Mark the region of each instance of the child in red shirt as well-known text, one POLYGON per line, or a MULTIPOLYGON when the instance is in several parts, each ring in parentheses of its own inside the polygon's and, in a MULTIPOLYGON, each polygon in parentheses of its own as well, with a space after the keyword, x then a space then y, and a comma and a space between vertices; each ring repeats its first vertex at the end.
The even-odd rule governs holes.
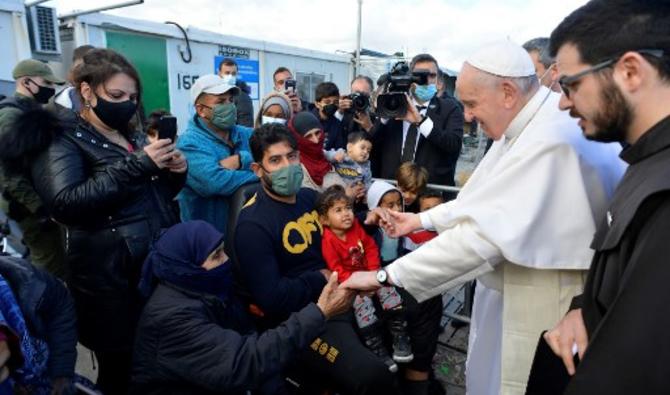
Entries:
MULTIPOLYGON (((339 282, 345 281, 353 272, 362 270, 367 271, 380 269, 380 255, 378 247, 372 237, 367 234, 354 215, 352 207, 353 203, 340 185, 330 186, 317 200, 316 207, 324 231, 322 238, 322 254, 330 270, 338 272, 339 282)), ((357 295, 354 301, 354 306, 356 321, 367 347, 381 358, 394 373, 397 369, 395 362, 410 362, 413 358, 403 312, 402 298, 393 286, 385 286, 376 292, 393 339, 393 359, 390 358, 387 351, 384 347, 374 304, 370 296, 357 295)))

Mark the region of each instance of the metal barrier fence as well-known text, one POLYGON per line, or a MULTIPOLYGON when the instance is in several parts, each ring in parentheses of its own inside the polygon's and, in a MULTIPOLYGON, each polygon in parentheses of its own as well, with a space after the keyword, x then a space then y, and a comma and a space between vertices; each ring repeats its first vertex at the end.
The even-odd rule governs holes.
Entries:
MULTIPOLYGON (((460 187, 448 186, 441 185, 435 184, 427 184, 427 188, 432 189, 449 192, 458 192, 462 189, 460 187)), ((373 178, 373 180, 378 181, 383 181, 389 183, 393 185, 397 185, 397 181, 395 180, 384 179, 378 178, 373 178)))
MULTIPOLYGON (((464 287, 464 294, 463 312, 469 315, 471 311, 473 295, 472 282, 468 282, 464 287)), ((447 318, 459 321, 468 324, 470 323, 470 318, 468 316, 451 311, 448 308, 448 303, 445 303, 443 314, 447 318)), ((427 188, 449 192, 455 192, 457 193, 462 189, 458 187, 438 185, 436 184, 427 184, 427 188)), ((388 182, 394 186, 398 183, 394 180, 375 178, 372 180, 388 182)))

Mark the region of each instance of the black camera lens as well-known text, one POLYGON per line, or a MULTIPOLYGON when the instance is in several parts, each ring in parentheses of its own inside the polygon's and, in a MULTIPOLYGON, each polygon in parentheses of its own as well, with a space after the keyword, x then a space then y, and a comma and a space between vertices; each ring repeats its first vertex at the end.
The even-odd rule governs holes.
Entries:
POLYGON ((360 94, 356 94, 352 99, 353 108, 358 111, 363 111, 367 109, 369 105, 369 97, 366 95, 360 94))
MULTIPOLYGON (((391 111, 396 111, 402 106, 403 102, 403 101, 400 100, 401 96, 391 96, 390 99, 386 104, 387 109, 391 111)), ((404 95, 402 98, 404 99, 404 95)))

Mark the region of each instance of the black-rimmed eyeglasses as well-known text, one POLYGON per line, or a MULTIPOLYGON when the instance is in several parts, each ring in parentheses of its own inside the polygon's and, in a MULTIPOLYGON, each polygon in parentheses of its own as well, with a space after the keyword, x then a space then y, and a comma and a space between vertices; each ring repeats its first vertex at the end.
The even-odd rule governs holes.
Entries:
MULTIPOLYGON (((570 98, 571 89, 574 87, 575 83, 585 76, 592 73, 599 71, 614 65, 623 55, 621 55, 597 64, 589 68, 570 76, 564 76, 559 79, 558 82, 563 92, 567 98, 570 98)), ((664 54, 664 50, 652 49, 645 49, 634 51, 644 55, 649 55, 654 57, 661 58, 664 54)))

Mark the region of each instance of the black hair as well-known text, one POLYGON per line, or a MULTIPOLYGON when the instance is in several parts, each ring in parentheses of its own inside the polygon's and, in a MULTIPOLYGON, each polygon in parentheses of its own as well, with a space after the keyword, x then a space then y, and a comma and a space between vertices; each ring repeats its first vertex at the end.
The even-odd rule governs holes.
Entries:
POLYGON ((670 2, 666 0, 592 0, 566 17, 550 35, 550 54, 553 58, 564 44, 574 44, 583 63, 593 65, 620 56, 626 52, 644 49, 656 49, 665 51, 663 57, 645 56, 649 63, 657 69, 662 80, 670 81, 670 2))
POLYGON ((344 201, 348 203, 348 204, 352 204, 352 199, 347 195, 345 190, 342 186, 338 185, 332 185, 317 197, 315 205, 318 214, 325 217, 329 209, 334 206, 335 203, 339 201, 344 201))
POLYGON ((418 199, 419 201, 423 199, 432 198, 438 198, 444 201, 444 197, 442 192, 437 190, 428 188, 423 192, 419 195, 418 199))
MULTIPOLYGON (((94 93, 98 87, 102 86, 115 75, 120 73, 125 74, 135 82, 137 90, 137 102, 138 110, 142 105, 142 86, 139 74, 131 62, 126 59, 123 55, 113 50, 105 48, 95 48, 87 52, 83 57, 83 62, 74 68, 71 72, 74 87, 82 103, 86 103, 81 93, 81 84, 86 82, 94 93)), ((126 134, 133 128, 130 122, 126 130, 119 130, 122 134, 126 134)))
POLYGON ((273 76, 273 81, 274 83, 276 79, 276 75, 283 72, 288 72, 292 75, 291 71, 288 68, 281 66, 274 71, 273 76))
POLYGON ((356 143, 362 140, 372 142, 372 140, 369 134, 365 132, 353 132, 348 135, 347 139, 347 143, 355 144, 356 143))
POLYGON ((539 61, 545 68, 549 68, 554 62, 553 58, 549 53, 549 49, 550 41, 548 37, 539 37, 530 40, 523 44, 523 48, 530 54, 532 52, 537 52, 539 61))
MULTIPOLYGON (((141 93, 141 83, 139 75, 134 66, 122 55, 114 50, 103 48, 97 48, 88 51, 83 57, 83 63, 76 67, 73 71, 74 84, 80 96, 81 96, 80 90, 81 84, 86 81, 94 92, 98 87, 103 85, 110 79, 119 73, 125 74, 135 81, 137 86, 138 94, 137 102, 140 103, 141 93)), ((79 98, 84 102, 83 96, 79 98)))
POLYGON ((358 75, 352 80, 350 85, 352 85, 355 81, 359 80, 363 80, 367 82, 370 88, 370 91, 374 90, 374 84, 373 80, 369 77, 364 75, 358 75))
POLYGON ((261 164, 265 152, 271 145, 283 142, 288 143, 291 148, 295 150, 298 150, 297 142, 288 129, 286 125, 285 125, 275 123, 265 124, 255 129, 249 141, 250 147, 254 161, 261 164))
POLYGON ((423 53, 425 54, 419 54, 413 57, 410 64, 410 70, 414 71, 414 68, 417 63, 426 62, 430 62, 434 63, 437 69, 439 70, 439 66, 437 61, 432 55, 423 53))
POLYGON ((224 58, 220 64, 219 65, 219 71, 221 71, 222 66, 226 65, 227 66, 233 66, 237 69, 238 68, 238 64, 237 63, 234 59, 230 58, 224 58))
POLYGON ((317 85, 315 92, 315 101, 317 102, 327 97, 336 96, 339 98, 340 93, 337 85, 332 82, 324 82, 317 85))

